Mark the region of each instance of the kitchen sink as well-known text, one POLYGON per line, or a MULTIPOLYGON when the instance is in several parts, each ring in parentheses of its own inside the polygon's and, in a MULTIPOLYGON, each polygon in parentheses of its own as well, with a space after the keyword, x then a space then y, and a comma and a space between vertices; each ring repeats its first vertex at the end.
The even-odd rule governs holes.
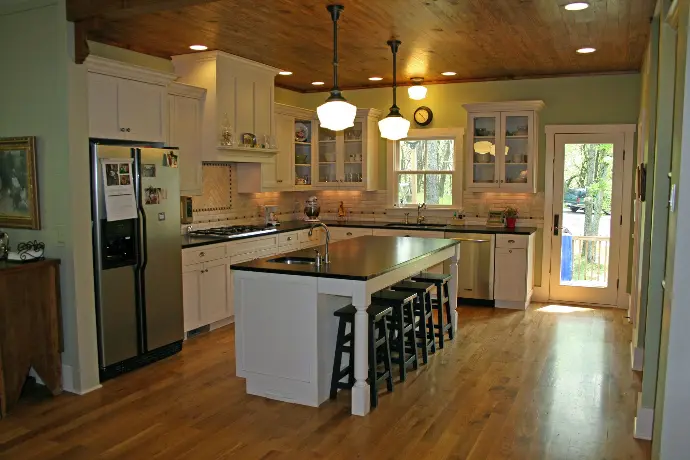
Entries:
POLYGON ((316 265, 316 259, 309 257, 279 257, 279 258, 268 260, 268 262, 275 263, 287 264, 292 265, 316 265))
POLYGON ((390 223, 385 225, 388 227, 395 227, 418 228, 443 228, 447 226, 447 224, 431 224, 423 223, 419 224, 409 223, 408 224, 402 223, 390 223))

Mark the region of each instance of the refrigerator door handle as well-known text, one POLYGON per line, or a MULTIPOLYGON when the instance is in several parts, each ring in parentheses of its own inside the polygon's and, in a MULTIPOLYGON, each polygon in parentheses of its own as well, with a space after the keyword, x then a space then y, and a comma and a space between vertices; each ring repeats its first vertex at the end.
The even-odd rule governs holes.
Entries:
POLYGON ((138 268, 143 273, 148 263, 147 240, 147 229, 146 214, 143 205, 143 194, 141 176, 141 149, 137 148, 134 155, 135 159, 134 164, 134 177, 136 188, 136 200, 139 219, 139 236, 138 240, 139 246, 138 251, 138 268))

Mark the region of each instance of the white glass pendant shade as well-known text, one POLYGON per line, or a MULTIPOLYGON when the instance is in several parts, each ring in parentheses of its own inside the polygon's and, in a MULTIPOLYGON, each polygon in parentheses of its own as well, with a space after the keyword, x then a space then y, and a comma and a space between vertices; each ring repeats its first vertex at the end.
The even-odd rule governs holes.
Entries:
POLYGON ((427 93, 427 88, 421 85, 414 85, 409 87, 408 88, 408 94, 410 98, 410 99, 417 100, 421 100, 425 98, 427 93))
POLYGON ((378 122, 379 129, 382 137, 394 141, 407 138, 411 122, 400 116, 388 116, 378 122))
POLYGON ((357 111, 357 107, 343 100, 336 100, 334 101, 328 101, 317 108, 317 113, 320 125, 325 128, 335 131, 340 131, 353 126, 357 111))

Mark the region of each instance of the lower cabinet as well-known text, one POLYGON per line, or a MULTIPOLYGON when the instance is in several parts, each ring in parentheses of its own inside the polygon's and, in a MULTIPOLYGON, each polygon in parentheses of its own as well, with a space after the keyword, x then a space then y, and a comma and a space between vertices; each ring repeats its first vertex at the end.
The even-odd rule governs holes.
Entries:
POLYGON ((330 238, 331 242, 349 239, 358 237, 363 236, 370 236, 374 233, 372 229, 360 228, 334 227, 330 227, 330 238))
POLYGON ((532 235, 497 235, 494 262, 494 292, 495 304, 496 308, 526 309, 531 300, 533 288, 534 234, 532 235))
POLYGON ((200 264, 188 265, 183 268, 183 289, 184 323, 185 332, 225 319, 233 315, 232 288, 230 266, 230 260, 226 258, 200 264))

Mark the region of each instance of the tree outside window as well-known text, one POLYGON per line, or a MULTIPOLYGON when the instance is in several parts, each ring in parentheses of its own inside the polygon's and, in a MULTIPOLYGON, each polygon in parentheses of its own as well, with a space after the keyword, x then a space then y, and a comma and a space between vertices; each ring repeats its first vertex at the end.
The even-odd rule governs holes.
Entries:
POLYGON ((455 139, 438 139, 407 139, 398 141, 395 171, 397 176, 397 203, 402 206, 425 203, 431 206, 448 206, 453 205, 453 175, 455 171, 455 139))

